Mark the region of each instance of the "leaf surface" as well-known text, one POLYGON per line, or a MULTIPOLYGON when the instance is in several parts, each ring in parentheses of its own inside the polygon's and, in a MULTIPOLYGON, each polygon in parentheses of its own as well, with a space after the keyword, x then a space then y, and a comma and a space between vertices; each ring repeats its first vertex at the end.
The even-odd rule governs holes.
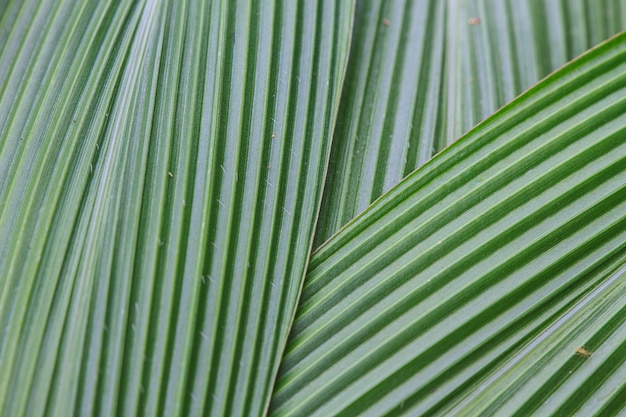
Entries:
POLYGON ((261 415, 265 409, 293 313, 310 250, 347 54, 353 9, 350 2, 157 1, 115 2, 36 1, 10 2, 0 12, 0 324, 0 415, 261 415))
POLYGON ((343 95, 335 132, 320 216, 316 232, 315 247, 319 246, 377 198, 397 184, 400 180, 481 121, 553 71, 593 46, 626 28, 626 0, 577 0, 573 1, 543 0, 500 1, 496 0, 404 1, 359 0, 356 7, 354 32, 343 95))
POLYGON ((468 133, 373 204, 312 256, 296 317, 270 407, 274 416, 387 415, 530 415, 592 410, 600 415, 617 415, 623 406, 626 337, 624 297, 626 285, 626 34, 621 34, 558 71, 468 133), (576 356, 577 347, 595 352, 588 358, 576 356))

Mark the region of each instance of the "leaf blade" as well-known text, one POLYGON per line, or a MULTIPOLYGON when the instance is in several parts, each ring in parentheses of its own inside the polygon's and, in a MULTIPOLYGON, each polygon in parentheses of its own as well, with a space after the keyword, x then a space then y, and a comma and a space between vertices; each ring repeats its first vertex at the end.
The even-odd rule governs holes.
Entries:
POLYGON ((524 1, 507 3, 478 0, 442 2, 389 2, 366 0, 359 2, 355 18, 355 35, 351 47, 345 91, 334 136, 328 175, 315 241, 316 248, 407 175, 502 106, 547 75, 598 42, 626 28, 626 16, 618 11, 625 9, 623 0, 605 1, 602 8, 591 2, 524 1))
POLYGON ((526 331, 520 318, 546 314, 554 319, 566 307, 624 263, 626 245, 624 199, 626 144, 624 140, 624 37, 623 33, 552 75, 486 121, 393 189, 319 249, 313 256, 272 403, 272 415, 411 414, 434 414, 476 388, 475 372, 507 365, 507 354, 524 347, 534 333, 544 330, 546 317, 534 323, 526 331), (521 328, 518 339, 504 338, 509 328, 521 328), (492 368, 468 368, 479 359, 492 368), (495 320, 499 323, 491 327, 485 324, 495 320))
POLYGON ((0 323, 10 331, 0 347, 0 409, 3 413, 112 415, 180 415, 189 413, 260 415, 266 407, 309 253, 347 52, 352 6, 350 2, 145 2, 130 3, 60 2, 43 5, 27 1, 4 51, 19 51, 1 55, 0 68, 16 74, 0 97, 2 144, 0 158, 11 173, 1 189, 0 224, 0 270, 11 279, 0 281, 0 323), (32 61, 45 70, 39 78, 22 77, 11 65, 32 61), (36 18, 43 18, 52 32, 29 31, 33 41, 19 30, 35 25, 36 18), (26 88, 26 98, 14 101, 11 92, 38 82, 40 90, 26 88), (44 6, 55 9, 30 16, 23 11, 44 6), (248 392, 246 402, 234 401, 239 390, 248 392))

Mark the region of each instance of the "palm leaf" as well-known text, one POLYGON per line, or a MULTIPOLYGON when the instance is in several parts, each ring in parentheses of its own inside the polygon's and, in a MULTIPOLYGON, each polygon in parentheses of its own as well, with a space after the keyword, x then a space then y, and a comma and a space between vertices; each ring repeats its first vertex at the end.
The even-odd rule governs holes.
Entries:
POLYGON ((454 140, 545 76, 594 45, 626 28, 626 2, 622 0, 592 1, 497 1, 487 0, 449 1, 407 1, 360 0, 357 4, 353 37, 345 85, 332 150, 320 217, 314 241, 317 247, 380 196, 454 140))
POLYGON ((333 132, 337 124, 317 241, 322 241, 438 150, 553 69, 624 27, 624 1, 520 2, 377 2, 307 1, 128 2, 0 0, 0 415, 265 415, 273 388, 272 414, 406 414, 481 415, 618 414, 626 402, 626 352, 623 299, 625 295, 624 176, 624 34, 557 73, 484 123, 377 202, 313 255, 298 314, 277 385, 273 386, 307 264, 333 132), (342 83, 353 14, 356 18, 346 83, 342 83))
POLYGON ((616 415, 625 404, 626 329, 624 325, 626 277, 626 34, 622 34, 550 76, 487 120, 383 196, 313 255, 272 402, 272 415, 525 415, 547 415, 592 409, 600 415, 616 415), (588 358, 576 356, 577 347, 595 352, 588 358))
POLYGON ((352 6, 345 1, 301 2, 158 2, 38 1, 12 2, 2 9, 0 43, 0 286, 0 415, 260 415, 267 404, 280 353, 287 335, 308 256, 347 53, 352 6))

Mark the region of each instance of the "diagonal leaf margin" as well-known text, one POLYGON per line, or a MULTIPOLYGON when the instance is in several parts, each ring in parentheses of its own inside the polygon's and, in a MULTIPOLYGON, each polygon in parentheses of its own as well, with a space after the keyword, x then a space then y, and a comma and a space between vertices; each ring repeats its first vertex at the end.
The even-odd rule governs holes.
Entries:
POLYGON ((626 252, 626 33, 616 37, 559 70, 488 119, 373 204, 313 255, 272 401, 271 416, 314 415, 523 415, 548 402, 558 405, 551 412, 585 410, 592 406, 606 415, 617 415, 624 407, 625 334, 623 326, 626 252), (576 347, 586 347, 595 353, 587 360, 576 356, 576 347), (538 369, 543 371, 543 378, 533 378, 538 369))
POLYGON ((334 138, 320 216, 316 231, 315 246, 318 247, 376 199, 433 156, 491 114, 550 73, 593 46, 626 28, 626 1, 622 0, 587 0, 565 1, 543 0, 494 1, 490 0, 407 1, 358 0, 347 75, 334 138))

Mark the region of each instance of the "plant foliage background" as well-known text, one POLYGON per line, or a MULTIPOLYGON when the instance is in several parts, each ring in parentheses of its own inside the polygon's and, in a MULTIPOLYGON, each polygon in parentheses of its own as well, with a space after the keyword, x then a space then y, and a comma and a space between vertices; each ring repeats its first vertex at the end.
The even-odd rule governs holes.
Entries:
POLYGON ((443 1, 151 1, 0 1, 0 415, 228 415, 621 415, 626 399, 626 34, 611 36, 626 28, 626 2, 613 0, 443 1))

